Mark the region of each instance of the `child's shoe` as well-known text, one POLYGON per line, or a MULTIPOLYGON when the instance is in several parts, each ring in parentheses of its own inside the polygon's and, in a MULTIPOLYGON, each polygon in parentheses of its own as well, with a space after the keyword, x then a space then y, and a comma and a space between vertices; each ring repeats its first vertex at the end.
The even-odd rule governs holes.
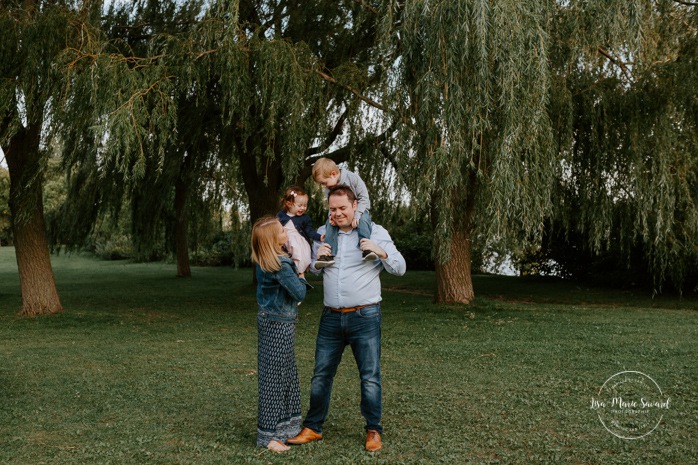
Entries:
POLYGON ((315 268, 320 269, 331 266, 335 263, 334 256, 332 255, 325 255, 318 257, 318 258, 315 263, 315 268))
POLYGON ((368 250, 364 250, 362 253, 364 262, 365 261, 370 261, 378 259, 378 257, 375 252, 368 250))

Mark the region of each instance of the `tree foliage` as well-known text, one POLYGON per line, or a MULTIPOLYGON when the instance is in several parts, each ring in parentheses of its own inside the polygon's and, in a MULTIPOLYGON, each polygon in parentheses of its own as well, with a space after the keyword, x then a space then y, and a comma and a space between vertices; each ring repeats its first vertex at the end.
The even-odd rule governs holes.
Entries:
POLYGON ((252 218, 277 210, 280 191, 289 183, 305 180, 311 160, 342 138, 340 149, 330 155, 340 161, 371 154, 369 150, 357 150, 366 125, 354 96, 347 88, 360 89, 368 85, 358 62, 367 60, 372 31, 364 8, 351 1, 329 4, 325 2, 143 2, 135 2, 132 9, 110 9, 102 26, 105 32, 66 58, 70 69, 73 94, 62 121, 68 122, 65 158, 75 194, 66 205, 67 209, 88 198, 83 207, 73 210, 81 218, 72 222, 66 213, 66 223, 73 232, 76 243, 84 240, 100 209, 111 203, 117 212, 124 192, 129 192, 133 210, 134 235, 144 250, 162 238, 163 227, 181 215, 173 210, 180 184, 187 191, 188 217, 204 225, 213 205, 220 205, 224 196, 235 202, 245 197, 252 218))
POLYGON ((0 77, 0 145, 5 153, 10 175, 10 189, 9 204, 12 215, 13 234, 22 291, 22 314, 31 315, 61 312, 62 308, 55 286, 46 239, 42 192, 44 172, 54 129, 58 126, 57 108, 60 106, 66 83, 59 59, 66 48, 77 47, 83 39, 83 26, 94 13, 87 5, 75 5, 71 2, 26 0, 3 2, 0 6, 0 77))
POLYGON ((556 77, 562 85, 556 86, 551 113, 557 123, 560 165, 563 169, 555 192, 556 218, 569 233, 585 237, 584 247, 596 253, 610 251, 638 263, 636 250, 641 250, 655 289, 670 281, 679 288, 698 263, 698 104, 695 92, 697 81, 696 54, 698 42, 697 9, 673 1, 645 2, 638 1, 611 5, 617 21, 598 26, 580 21, 580 13, 575 8, 563 9, 559 28, 555 30, 556 37, 562 38, 570 35, 597 38, 585 44, 557 39, 556 43, 565 44, 558 56, 583 57, 555 62, 556 77))
POLYGON ((395 138, 400 173, 417 200, 431 206, 435 227, 437 260, 448 264, 454 247, 449 240, 465 229, 469 242, 472 233, 505 246, 540 242, 549 218, 564 217, 566 229, 584 232, 597 250, 612 243, 611 228, 618 220, 628 245, 640 239, 645 245, 660 284, 667 269, 678 277, 696 258, 696 136, 695 9, 672 1, 604 1, 592 2, 488 1, 454 2, 425 0, 387 3, 384 10, 386 46, 395 52, 386 66, 396 65, 396 78, 388 83, 393 119, 407 121, 395 138))
MULTIPOLYGON (((30 216, 42 205, 35 188, 43 184, 49 143, 60 150, 69 188, 54 239, 69 246, 83 243, 102 218, 117 220, 127 208, 136 245, 144 254, 166 242, 188 251, 224 216, 220 206, 227 203, 251 220, 277 210, 280 191, 289 183, 305 183, 313 160, 326 155, 360 172, 374 198, 376 219, 404 225, 406 211, 430 215, 439 300, 469 302, 474 296, 470 274, 473 251, 491 248, 535 250, 549 237, 585 242, 583 249, 633 258, 641 250, 657 289, 668 280, 680 284, 698 262, 696 49, 697 43, 696 7, 676 0, 603 0, 580 2, 523 0, 473 1, 422 0, 374 2, 343 0, 138 1, 127 3, 26 1, 3 3, 1 36, 0 145, 9 147, 10 172, 17 206, 14 222, 30 216), (33 149, 13 157, 31 139, 33 149)), ((413 232, 422 235, 427 228, 421 223, 413 232)))

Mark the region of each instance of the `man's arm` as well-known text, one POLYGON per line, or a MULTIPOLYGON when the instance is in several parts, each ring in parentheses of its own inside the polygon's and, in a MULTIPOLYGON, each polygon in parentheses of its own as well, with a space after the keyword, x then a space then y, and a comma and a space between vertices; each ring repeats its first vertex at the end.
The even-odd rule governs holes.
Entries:
POLYGON ((362 250, 371 250, 377 254, 387 272, 394 275, 401 276, 405 274, 406 270, 406 263, 404 258, 398 250, 386 229, 374 223, 372 226, 371 240, 363 239, 360 246, 362 250))

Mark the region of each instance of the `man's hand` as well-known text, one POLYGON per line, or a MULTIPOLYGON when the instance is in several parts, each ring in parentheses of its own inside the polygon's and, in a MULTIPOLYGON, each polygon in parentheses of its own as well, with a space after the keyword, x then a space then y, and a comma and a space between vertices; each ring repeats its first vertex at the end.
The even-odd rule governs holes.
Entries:
POLYGON ((381 259, 385 260, 388 256, 385 250, 378 246, 376 243, 369 239, 361 239, 360 244, 360 248, 363 252, 367 250, 372 251, 381 259))

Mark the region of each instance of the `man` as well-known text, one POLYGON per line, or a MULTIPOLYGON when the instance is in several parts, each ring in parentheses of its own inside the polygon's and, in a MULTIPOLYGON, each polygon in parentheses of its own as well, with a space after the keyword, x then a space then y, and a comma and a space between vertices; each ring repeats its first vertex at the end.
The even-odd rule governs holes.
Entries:
POLYGON ((323 274, 324 292, 324 308, 317 336, 314 373, 311 382, 310 405, 300 435, 287 440, 287 444, 303 444, 323 438, 322 430, 329 408, 332 384, 345 347, 350 345, 359 370, 361 381, 361 412, 366 421, 366 450, 373 452, 382 449, 381 436, 383 428, 380 424, 382 412, 380 361, 381 315, 380 305, 381 295, 380 273, 383 269, 392 274, 400 276, 406 272, 406 263, 386 230, 379 225, 373 224, 370 239, 362 239, 358 248, 358 232, 351 226, 358 205, 354 194, 348 186, 338 185, 329 190, 330 217, 339 229, 337 251, 326 244, 320 246, 315 256, 335 255, 335 265, 318 271, 313 261, 310 268, 311 272, 323 274), (370 261, 363 260, 363 251, 374 252, 379 259, 370 261))

